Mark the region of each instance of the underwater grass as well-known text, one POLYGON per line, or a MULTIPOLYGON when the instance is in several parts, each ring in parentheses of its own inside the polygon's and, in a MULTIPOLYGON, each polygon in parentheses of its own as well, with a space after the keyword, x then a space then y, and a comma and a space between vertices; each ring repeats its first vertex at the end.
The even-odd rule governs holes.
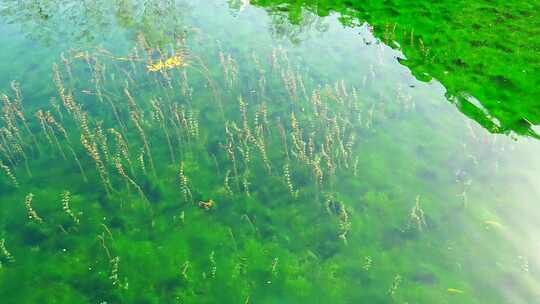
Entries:
MULTIPOLYGON (((2 172, 0 187, 5 206, 2 210, 1 258, 0 295, 28 303, 45 296, 57 302, 188 303, 347 303, 360 302, 381 303, 398 302, 477 303, 484 298, 499 304, 502 298, 464 270, 476 261, 464 232, 468 209, 481 210, 473 204, 464 207, 461 198, 453 195, 468 190, 466 178, 459 186, 448 182, 455 178, 453 169, 475 166, 469 155, 456 154, 455 164, 444 165, 449 153, 461 145, 460 139, 426 140, 434 135, 434 125, 415 116, 417 109, 406 101, 386 105, 364 96, 362 90, 339 78, 327 83, 314 76, 280 47, 268 47, 263 54, 232 54, 236 51, 206 43, 204 52, 192 45, 154 46, 139 34, 139 43, 129 54, 115 54, 102 48, 66 51, 50 73, 56 101, 49 105, 33 104, 26 96, 24 83, 5 92, 0 129, 2 172), (189 49, 189 65, 170 64, 165 68, 149 70, 149 62, 163 62, 189 49), (390 128, 400 128, 401 133, 384 132, 390 128), (421 139, 419 145, 404 142, 421 139), (47 286, 33 293, 36 286, 47 286)), ((497 257, 511 265, 513 251, 504 249, 497 257)), ((497 270, 485 269, 482 275, 502 276, 497 270)), ((473 190, 469 200, 476 201, 473 190)))

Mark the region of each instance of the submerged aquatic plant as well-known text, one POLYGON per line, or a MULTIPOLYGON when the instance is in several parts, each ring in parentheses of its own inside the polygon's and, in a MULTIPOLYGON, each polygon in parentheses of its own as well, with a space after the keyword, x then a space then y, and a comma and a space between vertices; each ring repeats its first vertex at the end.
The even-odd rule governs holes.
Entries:
POLYGON ((393 279, 392 284, 389 289, 388 292, 390 296, 394 296, 394 295, 398 289, 402 282, 402 278, 401 275, 397 274, 396 274, 393 279))
POLYGON ((148 200, 142 189, 132 178, 128 176, 123 167, 120 157, 117 155, 113 157, 113 162, 116 169, 118 173, 128 184, 128 185, 132 185, 136 190, 140 196, 140 197, 143 201, 148 202, 148 200))
MULTIPOLYGON (((284 51, 273 52, 269 62, 254 52, 251 63, 221 53, 210 68, 201 67, 200 74, 188 74, 192 69, 173 70, 188 65, 184 54, 151 62, 161 50, 145 45, 126 57, 115 56, 105 50, 74 55, 82 60, 63 57, 64 67, 53 67, 53 77, 61 103, 52 103, 27 121, 28 129, 14 106, 22 99, 3 101, 9 106, 0 131, 1 156, 0 167, 14 185, 18 185, 15 175, 27 161, 37 165, 70 158, 69 150, 80 168, 78 173, 72 161, 58 167, 69 185, 46 184, 57 193, 68 186, 86 203, 84 221, 72 210, 70 191, 62 191, 62 209, 80 229, 60 242, 77 241, 77 252, 62 258, 72 263, 94 254, 95 230, 107 230, 97 237, 107 256, 99 273, 103 293, 128 303, 141 294, 167 302, 163 295, 173 293, 186 302, 209 302, 223 287, 230 288, 230 297, 262 302, 261 282, 273 292, 294 288, 294 292, 283 293, 283 302, 305 302, 324 277, 332 280, 332 296, 320 301, 331 303, 350 290, 346 287, 352 270, 370 280, 369 293, 389 293, 398 301, 405 300, 397 290, 403 278, 396 275, 389 290, 390 257, 403 262, 409 248, 422 249, 421 244, 411 242, 398 256, 387 250, 377 258, 377 268, 369 255, 380 249, 380 230, 386 230, 388 210, 385 204, 364 204, 361 193, 366 189, 386 187, 381 181, 373 182, 365 164, 359 142, 367 139, 365 126, 374 127, 384 118, 382 106, 362 103, 355 88, 348 87, 343 80, 326 84, 296 68, 284 51), (152 208, 139 208, 130 201, 133 187, 147 204, 152 198, 152 208), (161 270, 142 276, 141 272, 156 264, 157 255, 161 270), (95 191, 101 182, 109 196, 95 191), (94 167, 98 170, 85 176, 83 168, 94 167), (32 131, 42 153, 33 148, 32 131), (76 177, 89 180, 83 188, 76 177), (127 277, 135 288, 127 289, 127 277), (80 159, 76 155, 87 152, 88 156, 80 159), (325 207, 331 216, 321 216, 325 207), (351 272, 337 270, 351 266, 351 272), (220 93, 228 103, 221 104, 220 93), (222 111, 216 115, 216 104, 222 111), (177 204, 182 199, 189 204, 177 204)), ((409 216, 410 225, 422 231, 427 227, 424 212, 418 199, 409 216)), ((32 221, 43 222, 32 207, 31 195, 27 200, 27 213, 32 221)), ((22 175, 21 184, 31 184, 42 178, 43 170, 38 170, 35 179, 22 175)), ((39 252, 33 246, 32 255, 49 257, 49 247, 42 246, 39 252)), ((44 212, 53 227, 56 217, 44 212)), ((369 144, 361 147, 372 153, 373 149, 369 144)), ((16 248, 17 257, 26 247, 16 248)), ((50 242, 59 242, 53 234, 50 242)), ((17 231, 15 237, 25 236, 17 231)), ((354 302, 348 298, 343 303, 354 302)))
MULTIPOLYGON (((15 262, 15 258, 13 256, 7 249, 5 243, 5 239, 3 238, 1 239, 0 240, 0 252, 5 259, 9 262, 15 262)), ((1 267, 1 262, 0 265, 1 267)))
POLYGON ((119 276, 119 268, 120 258, 121 257, 117 256, 115 257, 114 257, 109 261, 111 269, 110 273, 109 278, 114 286, 122 287, 121 286, 119 276))
POLYGON ((73 211, 70 206, 71 198, 71 193, 67 190, 62 192, 61 197, 62 204, 62 208, 65 213, 70 216, 75 224, 79 224, 80 222, 79 218, 77 217, 73 211))
POLYGON ((25 206, 27 211, 27 215, 29 219, 38 223, 43 223, 43 220, 37 213, 33 208, 32 204, 34 195, 31 193, 30 193, 26 196, 25 201, 25 206))
POLYGON ((287 187, 291 196, 296 199, 298 196, 299 191, 295 189, 293 185, 292 180, 290 169, 290 167, 288 163, 286 163, 283 168, 283 173, 287 187))
POLYGON ((190 267, 190 263, 191 262, 187 261, 181 266, 181 275, 184 280, 187 281, 189 280, 188 271, 190 267))
POLYGON ((178 175, 179 179, 180 188, 185 202, 191 202, 193 198, 191 190, 189 185, 189 181, 187 177, 184 172, 184 163, 182 162, 181 161, 178 175))
POLYGON ((411 210, 410 215, 410 223, 414 224, 418 231, 423 231, 427 226, 425 219, 424 210, 421 208, 420 203, 420 198, 419 194, 416 198, 416 200, 415 204, 411 210))
POLYGON ((15 187, 19 188, 19 184, 15 176, 9 167, 0 160, 0 167, 2 170, 11 181, 15 187))

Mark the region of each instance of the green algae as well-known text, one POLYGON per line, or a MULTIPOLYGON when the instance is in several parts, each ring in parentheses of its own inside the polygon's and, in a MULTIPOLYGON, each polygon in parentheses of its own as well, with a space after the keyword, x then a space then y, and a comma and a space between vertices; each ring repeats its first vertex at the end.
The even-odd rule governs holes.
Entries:
MULTIPOLYGON (((56 50, 50 52, 59 66, 64 85, 88 115, 89 137, 96 141, 113 188, 107 195, 94 161, 80 143, 80 135, 85 132, 80 120, 64 105, 53 83, 49 65, 38 72, 44 86, 21 78, 24 113, 38 141, 39 153, 18 119, 16 123, 24 136, 21 144, 28 154, 31 176, 26 172, 23 157, 14 150, 12 167, 21 187, 15 189, 7 176, 0 176, 2 235, 13 260, 1 255, 0 293, 6 302, 107 303, 475 303, 526 303, 534 300, 538 284, 536 262, 528 241, 513 242, 520 237, 517 222, 534 223, 521 215, 538 196, 533 193, 539 159, 530 151, 538 151, 537 142, 516 142, 490 134, 453 110, 446 101, 445 90, 417 81, 392 59, 391 49, 383 45, 369 49, 364 60, 354 64, 349 56, 358 50, 356 42, 336 40, 340 32, 334 24, 325 29, 333 44, 316 52, 309 39, 290 45, 266 35, 253 36, 265 28, 264 13, 252 11, 252 19, 237 19, 207 16, 225 10, 194 4, 192 22, 206 21, 197 28, 170 33, 169 44, 135 25, 132 30, 144 36, 128 35, 126 49, 109 40, 111 56, 100 48, 62 49, 69 64, 65 65, 56 50), (128 143, 133 172, 126 159, 121 159, 126 173, 140 186, 148 200, 141 198, 104 156, 119 153, 113 137, 105 130, 112 127, 121 132, 128 143), (145 69, 148 49, 153 59, 186 49, 190 66, 164 74, 148 74, 145 69), (49 110, 69 133, 69 143, 55 130, 67 160, 63 159, 56 143, 49 143, 34 114, 38 109, 49 110), (157 172, 152 173, 146 151, 144 169, 138 161, 145 144, 130 117, 130 111, 138 111, 157 172), (44 220, 42 225, 28 220, 24 201, 26 193, 34 193, 33 207, 44 220), (70 209, 81 219, 79 225, 62 209, 61 192, 71 191, 70 209), (425 219, 422 230, 410 215, 418 195, 425 219), (224 148, 228 141, 225 126, 233 132, 236 167, 224 148), (70 145, 79 157, 89 181, 85 183, 76 164, 67 151, 70 145), (246 140, 246 125, 254 137, 265 139, 266 159, 254 140, 246 140), (192 198, 185 200, 179 175, 181 163, 192 198), (319 144, 331 143, 330 156, 335 172, 326 163, 319 144), (304 159, 292 136, 300 134, 306 147, 304 159), (165 127, 151 101, 157 99, 164 109, 165 127), (197 202, 212 199, 217 203, 209 210, 199 209, 197 202), (108 148, 97 138, 99 124, 106 133, 108 148), (320 184, 313 164, 319 160, 324 180, 320 184), (375 65, 373 79, 352 76, 372 74, 364 63, 375 65), (126 84, 137 105, 129 105, 124 90, 126 84), (130 62, 114 58, 128 58, 136 46, 139 55, 130 62), (288 165, 293 192, 284 176, 284 164, 288 165), (52 96, 61 108, 59 114, 48 102, 52 96), (219 53, 234 60, 224 67, 219 53), (502 193, 490 193, 501 186, 514 188, 502 193), (173 109, 183 111, 183 119, 176 120, 173 109), (292 123, 292 112, 300 127, 299 134, 292 123), (239 96, 245 101, 246 115, 242 113, 239 96), (89 61, 76 55, 88 51, 89 61), (167 137, 172 138, 173 162, 167 137), (311 153, 309 137, 315 142, 311 153), (507 176, 518 169, 513 179, 507 176), (225 184, 228 171, 231 179, 225 184)), ((16 96, 6 82, 4 91, 12 101, 16 96)), ((385 6, 387 15, 403 9, 398 6, 385 6)), ((362 37, 370 38, 370 31, 361 31, 362 37)), ((17 138, 8 140, 12 145, 20 142, 17 138)), ((315 46, 329 44, 325 38, 315 46)))
POLYGON ((377 37, 392 47, 398 46, 405 56, 399 61, 408 67, 417 78, 426 81, 435 78, 445 86, 449 98, 464 114, 478 122, 491 132, 500 133, 512 132, 539 137, 531 128, 539 124, 538 87, 540 71, 538 56, 540 49, 540 20, 532 13, 540 9, 535 1, 508 2, 504 1, 442 1, 438 3, 397 1, 388 2, 368 1, 359 2, 343 1, 262 1, 251 2, 266 9, 272 14, 285 14, 289 22, 300 25, 304 22, 304 10, 308 10, 320 16, 326 16, 338 12, 340 22, 347 26, 357 26, 365 22, 372 26, 377 37), (470 101, 470 96, 479 102, 470 101))

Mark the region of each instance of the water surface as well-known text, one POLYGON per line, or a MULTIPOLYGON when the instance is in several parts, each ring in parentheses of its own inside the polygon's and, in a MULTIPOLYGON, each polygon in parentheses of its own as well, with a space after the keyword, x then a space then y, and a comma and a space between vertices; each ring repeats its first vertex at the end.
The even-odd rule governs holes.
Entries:
MULTIPOLYGON (((5 303, 534 303, 540 294, 539 218, 540 180, 539 104, 534 98, 538 76, 537 40, 507 42, 507 37, 493 37, 494 29, 460 23, 466 14, 488 19, 494 16, 520 30, 531 17, 526 11, 536 5, 531 0, 509 7, 477 1, 430 6, 427 2, 353 5, 335 1, 125 1, 0 1, 2 119, 0 123, 0 199, 0 294, 5 303), (469 35, 458 30, 460 25, 477 29, 483 50, 471 53, 469 35), (501 45, 508 50, 492 56, 494 68, 484 64, 485 56, 501 45), (464 47, 449 53, 455 44, 464 47)), ((522 35, 539 31, 535 19, 522 35)))

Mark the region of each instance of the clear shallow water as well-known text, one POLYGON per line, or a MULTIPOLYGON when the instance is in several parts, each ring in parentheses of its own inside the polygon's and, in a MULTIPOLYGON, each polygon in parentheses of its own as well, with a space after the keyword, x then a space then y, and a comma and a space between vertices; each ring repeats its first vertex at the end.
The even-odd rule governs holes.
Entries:
POLYGON ((3 247, 0 292, 7 302, 104 303, 533 303, 539 294, 538 219, 540 147, 535 137, 513 132, 497 134, 454 104, 445 85, 434 79, 424 83, 396 58, 406 57, 394 42, 385 41, 366 23, 347 28, 337 13, 323 18, 304 9, 297 19, 273 13, 271 3, 254 6, 219 1, 146 4, 122 1, 81 6, 47 2, 25 2, 1 5, 9 17, 0 27, 2 87, 10 102, 3 101, 2 139, 1 214, 3 247), (13 79, 21 86, 22 98, 9 85, 13 79), (177 67, 156 66, 161 61, 177 67), (38 110, 47 118, 40 124, 38 110), (53 63, 59 68, 55 81, 53 63))

